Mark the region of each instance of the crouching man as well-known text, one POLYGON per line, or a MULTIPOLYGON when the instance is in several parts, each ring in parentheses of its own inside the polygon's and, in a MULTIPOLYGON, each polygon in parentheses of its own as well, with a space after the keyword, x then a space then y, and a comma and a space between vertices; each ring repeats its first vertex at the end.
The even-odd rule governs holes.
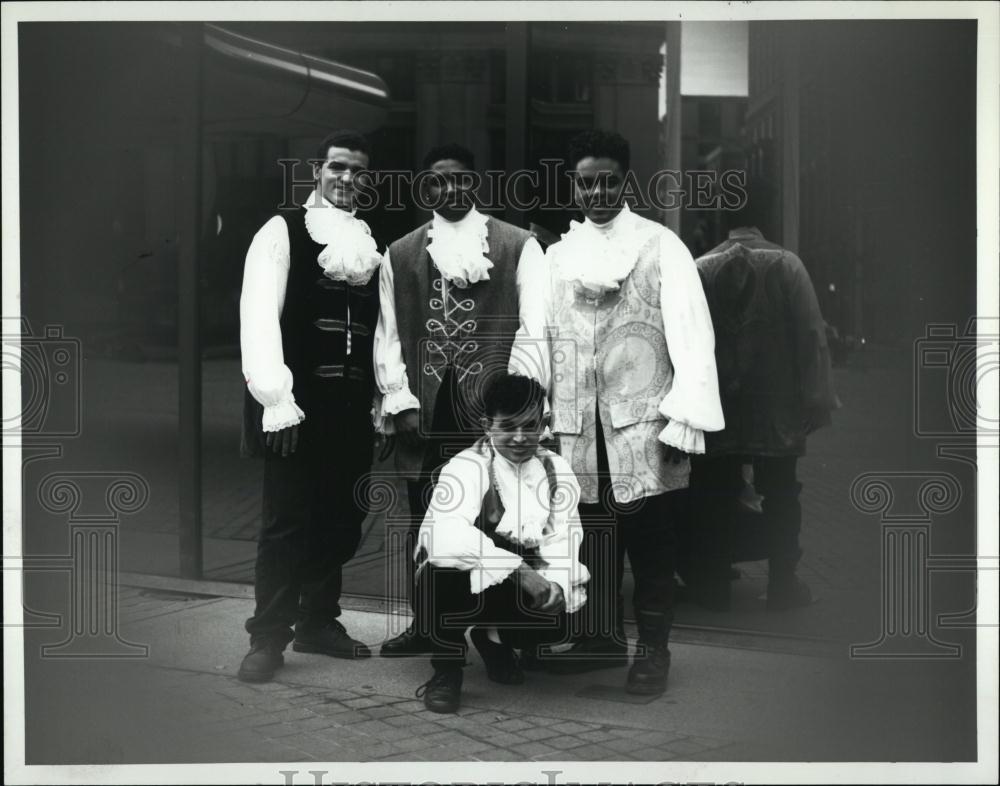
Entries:
POLYGON ((418 620, 426 619, 432 644, 433 677, 416 692, 429 710, 443 714, 458 711, 467 647, 464 632, 472 626, 471 640, 483 658, 490 680, 507 684, 523 683, 522 661, 536 661, 540 647, 566 641, 569 616, 584 606, 589 573, 578 557, 582 531, 577 511, 579 486, 566 460, 538 445, 544 426, 545 391, 535 379, 507 374, 496 379, 484 395, 483 437, 450 460, 441 470, 427 514, 421 526, 416 553, 418 620))

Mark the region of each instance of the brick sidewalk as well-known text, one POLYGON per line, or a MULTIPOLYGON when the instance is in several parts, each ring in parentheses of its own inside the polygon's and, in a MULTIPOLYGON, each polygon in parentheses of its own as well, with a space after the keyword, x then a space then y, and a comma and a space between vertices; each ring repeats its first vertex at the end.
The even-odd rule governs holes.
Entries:
POLYGON ((643 727, 583 723, 549 716, 508 713, 464 704, 459 715, 432 714, 414 696, 389 696, 369 690, 328 690, 281 680, 258 685, 242 683, 230 676, 162 669, 164 685, 172 695, 186 697, 196 715, 203 718, 194 729, 214 758, 223 750, 240 749, 244 761, 645 761, 698 760, 720 756, 728 743, 717 739, 686 736, 643 727))

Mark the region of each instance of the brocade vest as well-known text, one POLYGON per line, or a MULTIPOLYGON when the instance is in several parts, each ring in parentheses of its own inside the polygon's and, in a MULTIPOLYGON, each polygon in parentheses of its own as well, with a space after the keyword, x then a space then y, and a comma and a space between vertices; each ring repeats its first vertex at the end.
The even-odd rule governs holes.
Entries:
MULTIPOLYGON (((553 339, 551 396, 552 431, 560 437, 560 453, 570 464, 581 486, 581 503, 598 502, 597 425, 598 413, 607 451, 614 498, 622 503, 687 486, 689 462, 674 464, 666 460, 666 446, 657 439, 667 422, 657 408, 671 388, 674 373, 667 345, 661 311, 661 279, 659 234, 655 232, 639 251, 638 260, 619 288, 593 300, 585 297, 571 283, 558 279, 557 264, 553 264, 553 298, 555 335, 553 339)), ((558 243, 548 253, 560 253, 558 243)))

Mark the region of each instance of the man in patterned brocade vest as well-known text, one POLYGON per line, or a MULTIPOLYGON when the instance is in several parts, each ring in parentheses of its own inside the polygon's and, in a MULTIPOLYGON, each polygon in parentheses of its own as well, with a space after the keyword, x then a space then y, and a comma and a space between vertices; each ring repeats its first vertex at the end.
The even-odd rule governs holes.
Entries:
POLYGON ((339 621, 343 564, 352 557, 360 541, 366 478, 372 461, 374 433, 369 416, 374 391, 373 344, 379 309, 376 269, 382 260, 366 223, 353 215, 354 198, 369 163, 367 139, 354 132, 342 131, 329 135, 319 148, 313 171, 317 186, 304 205, 271 218, 254 238, 247 255, 241 301, 241 351, 247 390, 244 424, 244 447, 249 453, 264 455, 263 525, 258 544, 255 579, 255 612, 245 623, 252 645, 237 674, 244 681, 267 681, 283 663, 283 649, 293 640, 293 650, 347 658, 368 657, 369 649, 349 636, 339 621))
POLYGON ((684 244, 667 228, 633 213, 621 200, 629 159, 629 143, 618 134, 592 130, 577 136, 571 143, 569 166, 574 173, 574 198, 586 217, 549 248, 551 279, 548 323, 559 346, 553 344, 550 393, 552 429, 581 486, 581 517, 584 528, 583 560, 592 577, 578 642, 548 669, 561 673, 627 664, 621 589, 624 556, 627 552, 635 581, 633 603, 639 630, 639 648, 627 678, 626 691, 637 694, 657 694, 665 691, 669 661, 668 641, 673 618, 675 521, 682 513, 689 471, 687 454, 704 452, 704 432, 723 428, 716 374, 712 323, 696 268, 684 244))
MULTIPOLYGON (((375 414, 380 431, 395 435, 396 469, 407 481, 411 518, 406 537, 405 554, 412 554, 416 536, 427 509, 435 471, 480 436, 484 391, 495 377, 511 371, 535 378, 547 386, 548 355, 543 339, 546 274, 543 252, 529 232, 477 211, 474 190, 477 179, 473 154, 461 145, 451 144, 430 150, 423 163, 421 196, 434 213, 432 220, 390 245, 380 272, 381 313, 375 340, 375 374, 382 399, 375 414)), ((414 655, 431 651, 428 637, 414 626, 382 644, 381 655, 389 657, 414 655)))

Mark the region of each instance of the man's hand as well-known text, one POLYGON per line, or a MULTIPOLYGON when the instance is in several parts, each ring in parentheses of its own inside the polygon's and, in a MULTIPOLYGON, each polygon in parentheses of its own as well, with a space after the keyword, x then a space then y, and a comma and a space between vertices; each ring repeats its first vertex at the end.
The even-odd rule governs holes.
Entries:
POLYGON ((566 608, 564 593, 560 585, 554 582, 549 582, 549 589, 547 598, 536 610, 551 614, 558 614, 564 612, 566 608))
POLYGON ((265 437, 265 442, 267 447, 272 449, 276 453, 285 456, 295 452, 298 442, 298 425, 296 424, 275 432, 268 432, 265 437))
POLYGON ((419 432, 420 424, 419 410, 415 409, 408 409, 395 414, 393 418, 396 436, 400 443, 406 447, 413 448, 417 447, 422 442, 422 438, 419 432))
POLYGON ((680 464, 688 455, 688 454, 676 447, 668 445, 667 444, 665 456, 668 461, 674 464, 680 464))
POLYGON ((529 597, 531 608, 537 609, 548 603, 551 584, 535 570, 523 563, 515 573, 517 583, 521 590, 529 597))

